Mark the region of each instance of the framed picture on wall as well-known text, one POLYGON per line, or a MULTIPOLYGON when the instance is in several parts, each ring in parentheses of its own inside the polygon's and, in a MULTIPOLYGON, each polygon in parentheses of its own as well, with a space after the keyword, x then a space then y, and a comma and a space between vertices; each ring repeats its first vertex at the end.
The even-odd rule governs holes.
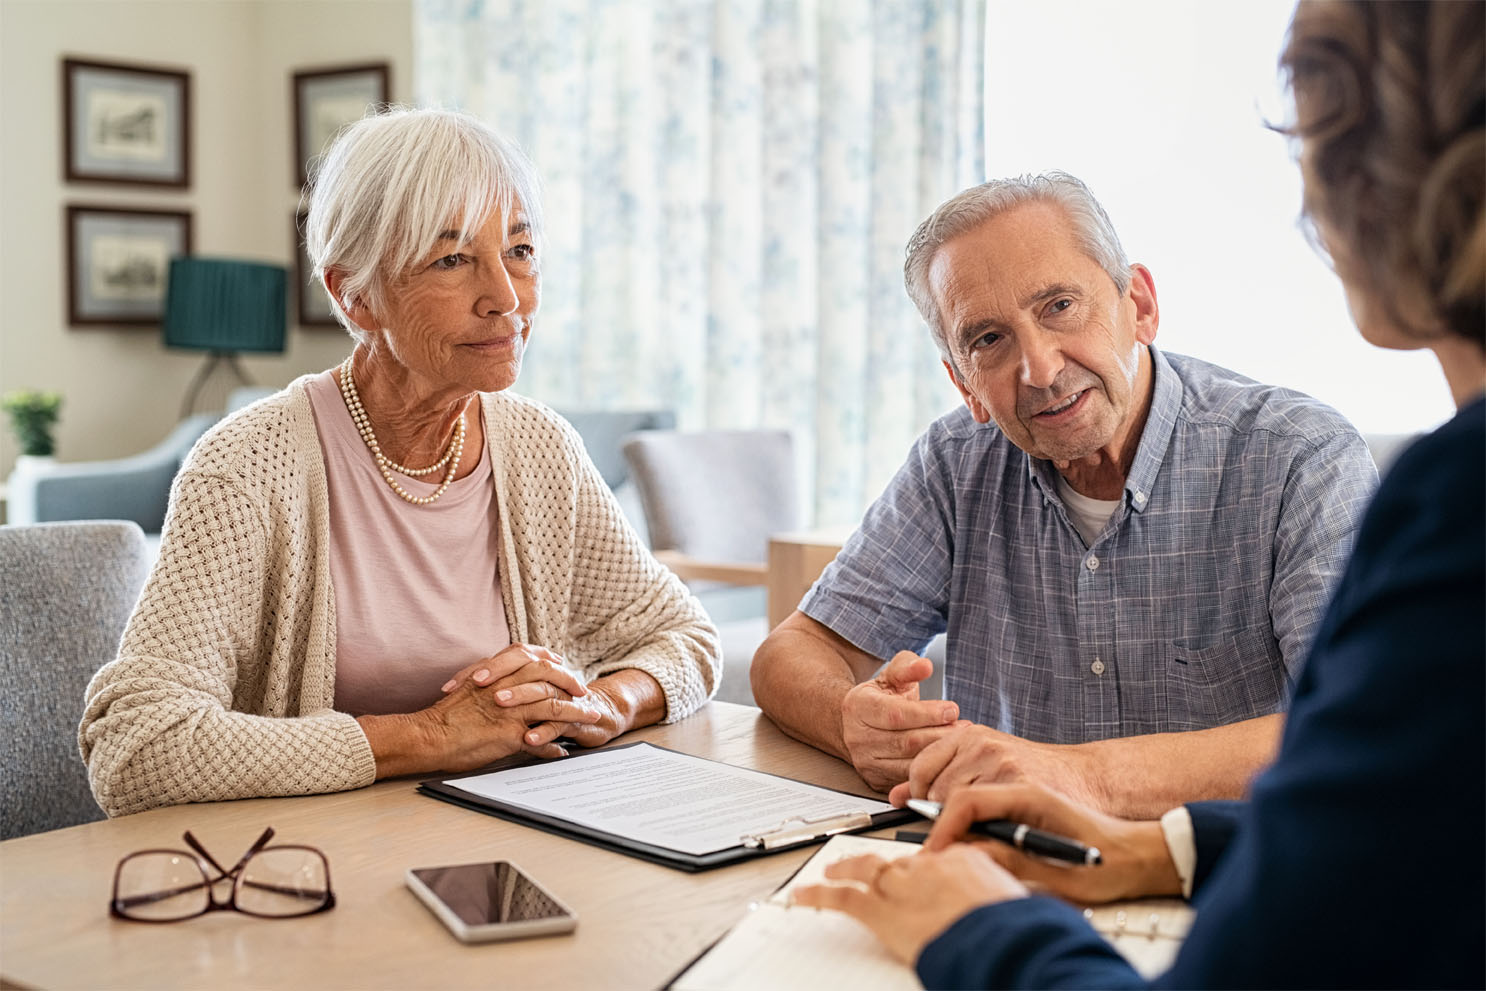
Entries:
POLYGON ((170 258, 191 253, 192 218, 190 212, 145 210, 117 207, 71 205, 66 208, 65 231, 69 323, 73 325, 157 325, 161 323, 170 258))
POLYGON ((365 115, 369 109, 387 103, 389 90, 389 64, 375 63, 300 71, 293 73, 293 90, 296 164, 298 186, 303 187, 312 173, 315 162, 329 141, 341 128, 365 115))
POLYGON ((66 180, 140 184, 186 189, 190 183, 190 77, 188 72, 166 68, 65 58, 62 63, 64 99, 64 172, 66 180))
POLYGON ((302 211, 296 214, 294 224, 294 238, 296 245, 297 310, 298 322, 305 327, 339 327, 330 298, 322 283, 311 278, 312 264, 307 253, 304 233, 306 214, 302 211))

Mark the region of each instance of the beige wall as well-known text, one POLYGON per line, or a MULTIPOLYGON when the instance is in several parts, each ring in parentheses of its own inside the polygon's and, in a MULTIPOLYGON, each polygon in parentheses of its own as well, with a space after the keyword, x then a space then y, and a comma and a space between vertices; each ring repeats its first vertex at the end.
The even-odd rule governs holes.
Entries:
MULTIPOLYGON (((124 456, 152 446, 176 423, 189 380, 205 360, 201 353, 164 350, 157 328, 69 328, 66 317, 63 218, 64 204, 95 204, 192 211, 196 252, 275 261, 293 267, 292 221, 298 197, 292 166, 291 73, 297 69, 384 60, 391 63, 392 98, 407 101, 412 94, 412 0, 0 0, 0 392, 18 388, 56 388, 65 398, 57 436, 59 458, 67 461, 124 456), (183 193, 91 183, 62 182, 60 59, 65 56, 183 67, 192 73, 192 185, 183 193)), ((327 368, 345 354, 349 339, 339 329, 298 329, 292 321, 284 355, 243 359, 248 373, 258 384, 281 386, 300 373, 327 368)), ((18 449, 7 425, 0 429, 0 479, 8 473, 18 449)))

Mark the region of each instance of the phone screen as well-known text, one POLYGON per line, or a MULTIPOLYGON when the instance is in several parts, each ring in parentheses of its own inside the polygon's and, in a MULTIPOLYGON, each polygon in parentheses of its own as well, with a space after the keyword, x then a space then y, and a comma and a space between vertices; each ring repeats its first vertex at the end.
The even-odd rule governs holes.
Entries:
POLYGON ((464 922, 470 926, 545 919, 566 916, 567 912, 533 881, 510 863, 501 861, 414 870, 413 874, 464 922))

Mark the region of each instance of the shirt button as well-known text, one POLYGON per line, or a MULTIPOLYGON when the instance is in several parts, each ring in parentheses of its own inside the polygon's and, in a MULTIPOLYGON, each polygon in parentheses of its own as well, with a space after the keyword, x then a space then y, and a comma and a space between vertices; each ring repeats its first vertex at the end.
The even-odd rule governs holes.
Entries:
POLYGON ((1142 491, 1137 490, 1134 494, 1133 498, 1136 504, 1142 505, 1146 502, 1147 498, 1146 494, 1142 491))
POLYGON ((1096 676, 1104 674, 1105 668, 1104 662, 1096 658, 1091 665, 1090 669, 1096 676))
POLYGON ((1090 555, 1086 560, 1086 566, 1091 572, 1097 570, 1100 564, 1099 559, 1094 555, 1090 555))

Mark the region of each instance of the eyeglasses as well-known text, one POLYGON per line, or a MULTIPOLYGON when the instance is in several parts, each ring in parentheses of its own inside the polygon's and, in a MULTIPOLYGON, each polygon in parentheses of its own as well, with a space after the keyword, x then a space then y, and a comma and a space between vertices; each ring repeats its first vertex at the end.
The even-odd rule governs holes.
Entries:
POLYGON ((230 870, 224 870, 188 830, 183 837, 192 850, 149 849, 127 855, 117 865, 109 914, 134 921, 169 922, 192 918, 216 910, 232 910, 259 917, 276 918, 303 916, 334 908, 335 901, 330 886, 328 863, 323 853, 314 847, 299 845, 266 846, 275 833, 270 826, 230 870), (218 882, 233 882, 228 900, 219 903, 213 891, 218 882))

